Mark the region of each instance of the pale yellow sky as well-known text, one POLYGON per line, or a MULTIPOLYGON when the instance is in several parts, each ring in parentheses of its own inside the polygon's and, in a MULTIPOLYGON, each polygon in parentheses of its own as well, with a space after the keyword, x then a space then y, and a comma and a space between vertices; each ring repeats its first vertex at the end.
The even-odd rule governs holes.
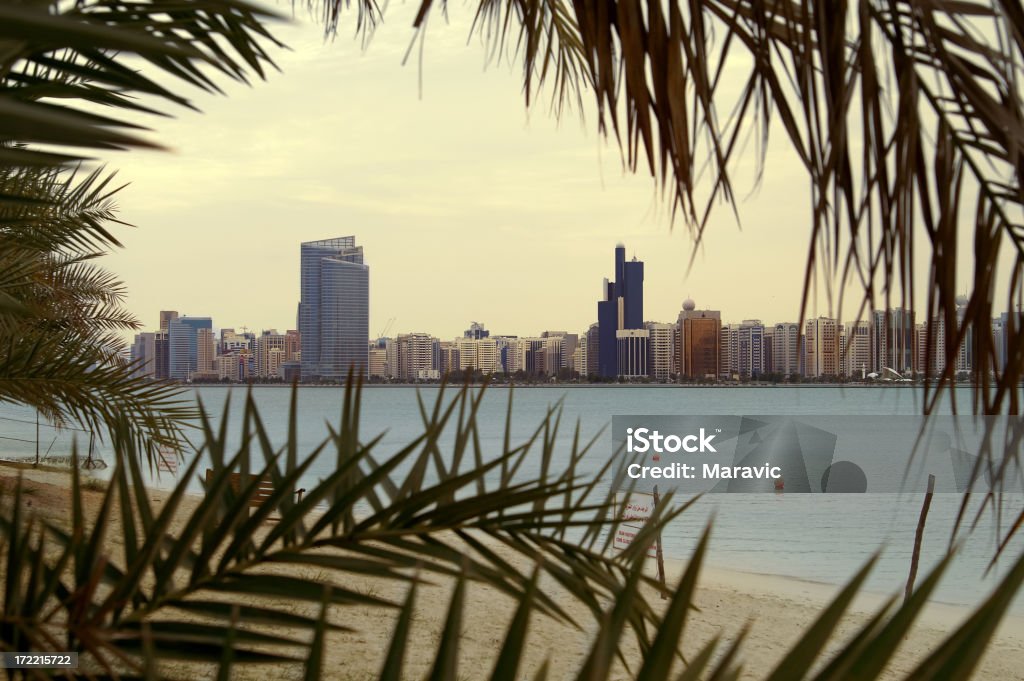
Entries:
MULTIPOLYGON (((225 98, 194 93, 202 114, 179 109, 172 120, 146 119, 172 153, 133 151, 107 157, 129 186, 120 197, 121 217, 139 228, 119 232, 127 248, 106 261, 129 287, 128 307, 150 328, 156 326, 159 309, 212 316, 216 327, 294 328, 299 279, 298 264, 300 241, 354 234, 371 268, 371 337, 395 317, 391 332, 426 331, 445 338, 460 335, 472 319, 485 323, 493 333, 531 335, 549 328, 580 332, 595 320, 602 278, 612 275, 613 247, 620 241, 646 265, 645 318, 673 322, 687 295, 701 307, 720 309, 726 322, 758 317, 769 323, 797 319, 809 231, 807 178, 778 130, 763 182, 751 195, 753 156, 738 178, 742 232, 725 204, 715 213, 692 272, 685 272, 693 242, 684 224, 670 225, 667 202, 658 196, 649 176, 624 173, 617 147, 599 138, 592 117, 582 124, 574 114, 557 123, 543 107, 525 111, 518 68, 501 65, 484 68, 484 54, 478 43, 467 44, 469 12, 455 9, 447 27, 436 16, 427 36, 421 97, 417 62, 400 64, 411 35, 411 7, 394 3, 366 53, 345 27, 336 41, 324 43, 320 27, 302 20, 273 29, 294 50, 272 53, 282 71, 250 87, 228 83, 225 98)), ((811 314, 830 312, 823 297, 811 314)))

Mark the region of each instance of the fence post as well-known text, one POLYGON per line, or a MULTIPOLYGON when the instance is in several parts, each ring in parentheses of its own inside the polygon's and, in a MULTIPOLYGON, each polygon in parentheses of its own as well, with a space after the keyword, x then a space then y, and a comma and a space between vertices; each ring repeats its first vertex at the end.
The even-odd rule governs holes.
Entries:
MULTIPOLYGON (((658 574, 658 578, 661 585, 661 599, 667 599, 665 580, 665 572, 662 545, 660 529, 657 534, 656 545, 656 557, 658 574)), ((653 491, 653 497, 655 509, 659 506, 659 495, 657 485, 655 485, 653 491)))
POLYGON ((927 489, 920 515, 915 537, 915 541, 911 561, 910 572, 905 592, 905 601, 910 599, 912 594, 918 568, 920 552, 926 520, 934 492, 935 476, 929 473, 927 489))

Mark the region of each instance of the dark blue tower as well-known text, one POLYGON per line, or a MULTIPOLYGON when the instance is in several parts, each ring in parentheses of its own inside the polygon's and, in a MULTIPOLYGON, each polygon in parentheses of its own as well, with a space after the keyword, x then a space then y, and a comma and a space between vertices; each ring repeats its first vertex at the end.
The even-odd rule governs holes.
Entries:
POLYGON ((643 297, 644 263, 634 258, 630 261, 626 261, 625 247, 620 243, 615 250, 615 260, 614 281, 605 281, 604 299, 598 302, 599 348, 598 374, 606 378, 614 378, 618 376, 617 345, 616 332, 620 330, 644 328, 643 297))

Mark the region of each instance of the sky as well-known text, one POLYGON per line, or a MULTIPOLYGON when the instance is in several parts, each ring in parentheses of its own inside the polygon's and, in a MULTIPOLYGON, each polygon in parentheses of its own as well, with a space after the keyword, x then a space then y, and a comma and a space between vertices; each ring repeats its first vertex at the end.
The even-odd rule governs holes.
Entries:
MULTIPOLYGON (((798 317, 810 223, 807 176, 780 133, 774 136, 763 181, 753 182, 753 153, 741 164, 738 182, 740 223, 725 204, 714 213, 692 268, 687 268, 695 243, 685 224, 670 221, 669 205, 645 170, 635 175, 624 170, 618 145, 599 136, 591 110, 554 119, 545 105, 526 110, 517 66, 488 63, 478 41, 467 41, 471 16, 455 7, 447 25, 436 17, 427 34, 422 61, 401 62, 411 39, 412 5, 395 2, 366 50, 352 36, 354 21, 342 27, 336 40, 324 41, 321 27, 300 17, 271 29, 291 50, 270 52, 281 70, 249 85, 221 81, 225 96, 188 93, 203 113, 175 109, 172 118, 143 120, 170 152, 136 151, 113 153, 106 159, 128 185, 119 196, 120 218, 135 226, 118 232, 126 248, 106 259, 106 265, 123 279, 129 292, 127 306, 149 330, 157 326, 159 309, 213 318, 216 328, 294 329, 299 290, 299 244, 303 241, 354 234, 370 267, 370 334, 424 331, 450 339, 478 320, 496 334, 534 335, 548 329, 581 332, 594 320, 603 277, 612 277, 613 249, 620 242, 645 265, 645 319, 674 322, 685 298, 692 297, 700 308, 720 309, 724 320, 795 321, 798 317)), ((823 296, 808 311, 813 315, 833 312, 823 296)))

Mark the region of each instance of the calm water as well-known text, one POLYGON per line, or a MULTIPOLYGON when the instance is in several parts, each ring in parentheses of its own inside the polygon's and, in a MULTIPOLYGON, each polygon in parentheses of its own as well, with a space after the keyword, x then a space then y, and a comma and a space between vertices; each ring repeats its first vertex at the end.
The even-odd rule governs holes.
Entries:
MULTIPOLYGON (((713 513, 714 527, 709 564, 747 571, 768 573, 833 584, 844 583, 877 550, 881 557, 867 588, 884 593, 901 588, 905 581, 921 502, 921 495, 782 495, 730 494, 706 496, 674 523, 663 538, 666 556, 685 557, 713 513)), ((586 459, 584 469, 597 470, 611 454, 610 420, 615 414, 852 415, 920 414, 920 390, 900 387, 870 388, 799 388, 551 387, 515 390, 513 413, 513 442, 525 440, 555 402, 562 400, 563 414, 557 447, 567 453, 577 421, 587 439, 605 427, 605 432, 586 459)), ((363 441, 384 432, 377 460, 417 437, 422 423, 414 387, 371 387, 364 390, 360 428, 363 441)), ((1024 551, 1024 533, 1020 534, 1006 552, 1007 559, 987 577, 982 577, 994 547, 993 519, 989 513, 946 575, 937 595, 938 600, 961 604, 976 603, 994 584, 1004 568, 1024 551)), ((339 423, 343 391, 339 388, 304 388, 299 390, 299 452, 310 451, 327 435, 327 423, 339 423)), ((961 496, 937 493, 929 515, 919 575, 923 575, 947 547, 961 496)), ((478 420, 484 454, 501 451, 509 390, 492 387, 481 405, 478 420)), ((254 389, 253 395, 274 445, 285 442, 290 390, 272 387, 254 389)), ((231 401, 229 430, 236 444, 241 430, 241 400, 245 390, 205 386, 195 390, 217 425, 226 401, 231 401)), ((306 488, 331 472, 331 455, 319 458, 307 472, 306 488)), ((1023 505, 1020 495, 1004 500, 1004 522, 1012 522, 1023 505)), ((959 411, 970 411, 969 389, 958 393, 959 411)), ((437 388, 424 387, 419 392, 430 405, 437 396, 437 388)), ((1024 599, 1018 598, 1013 610, 1024 615, 1024 599)), ((165 487, 173 483, 166 475, 154 484, 165 487)), ((524 464, 524 476, 537 464, 535 459, 524 464)), ((9 429, 18 424, 0 421, 0 428, 9 429)), ((6 408, 0 416, 19 415, 6 408)))

